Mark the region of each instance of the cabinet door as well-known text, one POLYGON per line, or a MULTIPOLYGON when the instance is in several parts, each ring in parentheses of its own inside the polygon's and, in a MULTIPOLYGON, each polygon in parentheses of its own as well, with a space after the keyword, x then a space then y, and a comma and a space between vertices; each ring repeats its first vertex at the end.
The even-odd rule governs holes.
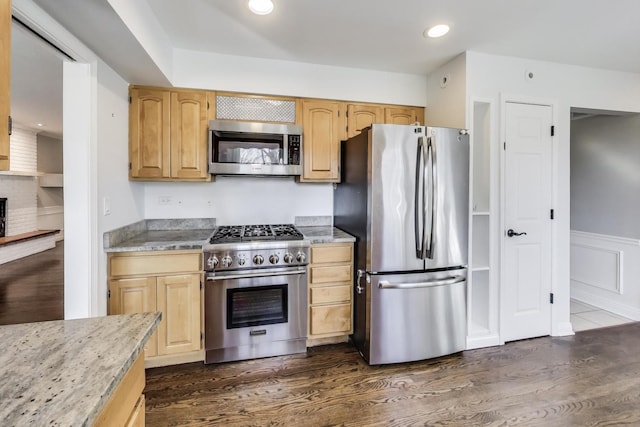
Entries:
POLYGON ((200 273, 157 277, 157 309, 164 314, 158 328, 158 354, 160 355, 201 350, 201 322, 200 273))
POLYGON ((170 178, 170 91, 152 89, 134 88, 130 92, 131 99, 130 110, 130 133, 129 137, 130 151, 130 178, 170 178))
POLYGON ((384 110, 381 106, 370 104, 349 104, 347 107, 347 137, 350 138, 360 133, 365 128, 369 126, 373 123, 382 123, 384 119, 384 110))
POLYGON ((333 334, 346 334, 351 333, 352 329, 351 324, 352 312, 350 303, 339 304, 318 306, 312 306, 310 310, 310 332, 312 335, 333 334))
POLYGON ((171 178, 208 179, 207 169, 208 165, 207 151, 208 141, 207 135, 208 127, 207 93, 203 91, 171 92, 171 178))
POLYGON ((0 0, 0 170, 4 171, 9 169, 10 140, 9 135, 10 95, 11 30, 11 0, 0 0))
MULTIPOLYGON (((150 312, 156 311, 156 279, 153 277, 143 277, 141 278, 132 278, 112 280, 109 281, 109 288, 110 292, 109 301, 108 314, 126 314, 150 312)), ((145 348, 145 357, 157 355, 157 332, 152 335, 145 348)))
POLYGON ((302 181, 318 181, 339 182, 339 156, 340 140, 344 138, 344 104, 338 101, 318 100, 303 100, 302 106, 303 118, 303 176, 302 181))
POLYGON ((407 107, 389 107, 385 109, 385 123, 390 124, 398 124, 407 125, 412 124, 418 122, 422 124, 423 120, 418 112, 419 108, 407 107))

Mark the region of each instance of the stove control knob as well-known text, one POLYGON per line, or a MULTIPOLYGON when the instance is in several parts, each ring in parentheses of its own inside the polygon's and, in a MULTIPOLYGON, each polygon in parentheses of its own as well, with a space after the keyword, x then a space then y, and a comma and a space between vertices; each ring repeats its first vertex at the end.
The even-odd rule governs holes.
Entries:
POLYGON ((306 259, 306 257, 304 253, 302 252, 298 252, 296 256, 296 261, 300 262, 301 263, 305 261, 306 259))
POLYGON ((279 258, 277 254, 271 254, 269 258, 269 262, 272 264, 277 264, 279 262, 279 258))
POLYGON ((263 264, 264 260, 263 256, 261 255, 255 255, 253 259, 254 264, 259 265, 263 264))
POLYGON ((227 255, 222 258, 222 264, 224 268, 227 268, 231 266, 233 262, 232 258, 229 256, 227 255))
POLYGON ((240 266, 243 266, 244 265, 246 260, 245 259, 244 257, 239 257, 237 261, 240 266))
POLYGON ((293 260, 293 255, 290 253, 285 253, 283 259, 286 264, 290 264, 293 260))
POLYGON ((212 256, 209 257, 207 262, 208 268, 213 269, 217 266, 219 262, 217 258, 217 257, 212 255, 212 256))

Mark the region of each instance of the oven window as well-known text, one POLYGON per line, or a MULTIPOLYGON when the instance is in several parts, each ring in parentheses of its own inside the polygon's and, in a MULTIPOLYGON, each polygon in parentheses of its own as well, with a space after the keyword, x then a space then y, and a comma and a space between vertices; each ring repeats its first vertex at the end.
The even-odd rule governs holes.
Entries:
POLYGON ((284 323, 288 322, 288 284, 276 285, 228 289, 227 292, 227 329, 240 328, 250 326, 284 323))

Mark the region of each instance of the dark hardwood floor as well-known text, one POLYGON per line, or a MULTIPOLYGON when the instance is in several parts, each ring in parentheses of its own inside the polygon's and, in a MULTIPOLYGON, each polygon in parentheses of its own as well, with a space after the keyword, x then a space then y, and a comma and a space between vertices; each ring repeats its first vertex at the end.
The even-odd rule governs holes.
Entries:
POLYGON ((640 425, 640 322, 619 326, 581 332, 572 337, 530 339, 490 348, 469 351, 428 361, 375 367, 368 366, 349 343, 310 349, 307 356, 287 356, 217 365, 189 364, 147 370, 146 403, 147 426, 481 426, 597 426, 640 425))
POLYGON ((0 325, 64 319, 64 283, 63 264, 64 247, 63 242, 58 242, 55 248, 10 262, 0 265, 0 325))

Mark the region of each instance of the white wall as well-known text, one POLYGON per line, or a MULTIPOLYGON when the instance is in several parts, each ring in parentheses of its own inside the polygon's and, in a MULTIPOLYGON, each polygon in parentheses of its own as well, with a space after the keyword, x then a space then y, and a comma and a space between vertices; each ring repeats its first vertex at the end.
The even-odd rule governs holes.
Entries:
POLYGON ((461 54, 428 75, 427 90, 428 105, 425 116, 425 123, 430 126, 436 126, 458 128, 465 128, 466 124, 465 118, 466 94, 466 54, 461 54))
MULTIPOLYGON (((12 236, 37 230, 37 179, 33 176, 22 176, 0 175, 0 197, 7 198, 7 221, 6 236, 12 236)), ((37 141, 35 132, 19 125, 14 125, 13 131, 10 137, 10 170, 35 175, 36 171, 37 141)))
POLYGON ((415 75, 284 61, 215 54, 174 49, 173 86, 265 94, 320 98, 420 106, 426 106, 426 77, 422 75, 415 75))
POLYGON ((291 178, 218 177, 215 182, 207 183, 147 183, 145 189, 145 206, 146 218, 202 218, 215 217, 219 224, 291 223, 295 216, 314 216, 333 215, 333 184, 297 183, 291 178), (159 198, 166 199, 167 195, 172 198, 170 204, 159 204, 159 198))
POLYGON ((640 205, 640 115, 624 116, 600 116, 571 121, 571 229, 607 235, 640 239, 640 223, 638 216, 640 205))
POLYGON ((102 249, 102 236, 104 232, 139 221, 144 218, 144 188, 140 183, 128 181, 128 83, 104 63, 99 62, 97 77, 97 123, 98 137, 97 156, 99 160, 97 166, 97 211, 98 231, 99 265, 97 297, 98 315, 106 315, 107 272, 106 254, 102 249), (104 211, 105 203, 111 211, 107 216, 104 211))
MULTIPOLYGON (((467 52, 467 96, 491 99, 501 109, 501 100, 505 97, 517 98, 531 102, 553 102, 556 131, 553 168, 555 188, 553 196, 556 218, 553 222, 554 238, 552 245, 553 254, 552 289, 556 297, 552 312, 552 334, 557 335, 570 332, 569 313, 570 211, 570 151, 569 147, 570 107, 640 112, 640 74, 634 74, 492 55, 467 52), (526 72, 533 72, 533 80, 526 77, 526 72)), ((492 213, 500 213, 499 167, 492 167, 492 213)), ((500 155, 501 150, 496 148, 502 143, 501 139, 495 139, 493 152, 492 165, 501 165, 500 155)), ((492 215, 493 229, 501 231, 498 215, 492 215)), ((494 118, 497 129, 501 129, 500 110, 494 118)), ((499 260, 499 253, 492 253, 492 259, 499 260)), ((501 234, 495 238, 501 240, 501 234)))

